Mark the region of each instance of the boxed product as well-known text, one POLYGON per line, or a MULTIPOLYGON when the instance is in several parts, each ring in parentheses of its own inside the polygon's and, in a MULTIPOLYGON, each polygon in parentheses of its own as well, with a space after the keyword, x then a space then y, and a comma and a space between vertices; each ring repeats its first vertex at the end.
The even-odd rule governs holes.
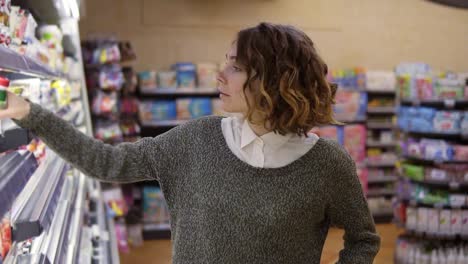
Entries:
POLYGON ((336 120, 344 121, 348 121, 361 120, 365 119, 366 115, 367 107, 367 93, 347 90, 339 89, 336 94, 335 101, 336 99, 336 103, 334 106, 334 112, 336 120))
POLYGON ((463 83, 459 80, 454 78, 450 79, 449 78, 445 78, 443 79, 438 79, 436 83, 436 97, 440 99, 463 99, 464 95, 464 90, 463 83))
POLYGON ((100 70, 99 77, 99 87, 105 90, 107 89, 110 90, 120 90, 125 81, 122 71, 121 67, 118 65, 111 65, 113 66, 104 67, 100 70))
POLYGON ((198 118, 204 116, 211 115, 212 111, 211 98, 182 98, 176 100, 177 108, 177 119, 191 119, 198 118))
POLYGON ((448 133, 459 133, 460 131, 460 127, 461 123, 460 123, 462 116, 461 112, 447 111, 438 111, 435 116, 433 120, 433 125, 434 131, 448 133))
POLYGON ((432 77, 424 75, 418 75, 415 80, 416 84, 417 98, 422 99, 429 99, 434 98, 434 91, 432 77))
POLYGON ((355 162, 359 163, 364 161, 366 154, 366 127, 363 125, 345 125, 344 128, 344 144, 343 144, 345 148, 349 153, 355 162))
POLYGON ((406 163, 402 165, 402 171, 405 177, 407 177, 411 179, 419 181, 423 181, 424 179, 424 167, 422 166, 410 164, 406 164, 406 163))
POLYGON ((210 89, 215 89, 217 86, 217 81, 218 67, 216 64, 212 63, 199 63, 195 66, 197 67, 198 87, 210 89))
POLYGON ((396 78, 394 72, 390 71, 367 71, 366 74, 366 89, 372 91, 394 91, 396 82, 396 78))
POLYGON ((159 88, 164 89, 173 89, 177 88, 177 73, 174 71, 161 71, 157 73, 158 81, 159 88))
POLYGON ((154 71, 144 71, 138 73, 139 84, 140 92, 143 93, 149 93, 153 92, 158 88, 157 83, 156 72, 154 71))
POLYGON ((455 151, 454 160, 461 161, 468 161, 468 146, 466 145, 457 145, 453 147, 455 151))
POLYGON ((146 118, 141 120, 150 121, 156 121, 171 120, 176 119, 177 115, 176 101, 172 100, 158 100, 154 101, 148 101, 139 105, 144 107, 140 107, 140 114, 146 118), (147 110, 146 106, 149 106, 149 113, 147 110))
POLYGON ((169 223, 169 217, 170 219, 168 208, 162 192, 159 187, 148 186, 144 186, 143 191, 143 218, 144 222, 151 223, 169 223))
POLYGON ((178 88, 196 88, 196 77, 197 73, 196 70, 196 66, 192 63, 176 63, 173 67, 173 68, 177 73, 176 75, 178 88))

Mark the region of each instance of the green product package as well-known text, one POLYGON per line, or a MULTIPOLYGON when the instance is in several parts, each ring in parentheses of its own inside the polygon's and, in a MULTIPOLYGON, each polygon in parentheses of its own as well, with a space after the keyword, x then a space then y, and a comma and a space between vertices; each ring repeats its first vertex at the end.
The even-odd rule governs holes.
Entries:
POLYGON ((424 179, 424 168, 425 167, 416 165, 408 164, 403 164, 403 168, 404 176, 417 181, 423 181, 424 179))

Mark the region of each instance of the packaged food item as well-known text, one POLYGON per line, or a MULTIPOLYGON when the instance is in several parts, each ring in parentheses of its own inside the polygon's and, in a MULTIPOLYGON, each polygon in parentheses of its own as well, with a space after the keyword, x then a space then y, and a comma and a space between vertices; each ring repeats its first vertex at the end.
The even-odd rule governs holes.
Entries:
POLYGON ((102 67, 99 74, 99 87, 104 90, 120 90, 125 81, 121 67, 118 65, 112 65, 110 66, 102 67))
POLYGON ((195 66, 197 67, 198 87, 202 88, 211 89, 215 89, 217 86, 217 78, 218 70, 217 72, 218 67, 216 64, 212 63, 199 63, 195 66))
POLYGON ((145 222, 154 223, 158 223, 162 224, 169 223, 169 212, 167 208, 167 205, 164 199, 163 193, 159 187, 147 186, 143 186, 143 218, 145 222))
POLYGON ((154 71, 144 71, 138 73, 139 83, 140 92, 143 93, 149 93, 154 92, 158 88, 156 76, 156 72, 154 71))
POLYGON ((417 225, 416 230, 420 232, 426 232, 428 229, 429 212, 428 208, 425 208, 421 207, 417 209, 417 221, 418 221, 417 225))
POLYGON ((366 130, 365 126, 361 125, 345 125, 344 128, 344 146, 351 156, 355 162, 362 162, 365 160, 366 152, 366 130))
POLYGON ((440 223, 439 216, 439 210, 434 208, 429 208, 428 211, 428 223, 427 230, 431 233, 437 234, 439 230, 439 221, 440 223))
POLYGON ((454 159, 458 161, 468 161, 468 146, 466 145, 456 145, 455 147, 454 145, 455 154, 454 159))
POLYGON ((159 87, 162 89, 173 89, 177 88, 177 73, 174 71, 159 71, 157 74, 159 87))
POLYGON ((405 163, 405 164, 402 165, 402 169, 404 176, 414 180, 421 181, 425 180, 424 179, 424 167, 422 166, 410 164, 405 163))
POLYGON ((422 99, 430 99, 434 98, 434 95, 433 82, 431 77, 426 75, 420 75, 416 77, 417 98, 422 99))
POLYGON ((184 63, 180 62, 182 63, 176 63, 173 67, 177 73, 177 80, 178 88, 196 88, 196 66, 192 63, 184 63))
POLYGON ((462 225, 462 229, 461 233, 464 237, 468 236, 468 210, 462 210, 462 219, 461 223, 462 225))
POLYGON ((462 211, 458 209, 454 209, 456 210, 452 210, 451 215, 451 234, 454 235, 460 234, 462 231, 462 211))
POLYGON ((394 91, 395 89, 396 79, 395 75, 393 71, 367 71, 366 74, 366 89, 370 91, 394 91))
POLYGON ((409 230, 416 230, 417 228, 418 223, 417 220, 417 212, 416 208, 411 207, 407 207, 406 212, 406 228, 409 230))
POLYGON ((115 92, 105 92, 98 90, 97 90, 92 102, 92 112, 97 115, 109 115, 116 114, 118 111, 118 106, 117 93, 115 92))
POLYGON ((450 235, 451 229, 451 221, 450 223, 451 217, 451 210, 448 209, 444 209, 440 211, 440 218, 439 229, 441 234, 446 235, 450 235))
POLYGON ((8 79, 4 77, 0 77, 0 109, 6 109, 7 107, 7 89, 9 86, 9 81, 8 79))
POLYGON ((334 106, 334 110, 335 118, 341 121, 347 121, 362 120, 366 117, 367 105, 367 93, 347 90, 338 90, 335 97, 336 103, 334 106))
POLYGON ((152 101, 144 101, 140 102, 139 107, 139 111, 140 119, 142 122, 149 121, 147 122, 156 121, 172 120, 177 118, 177 112, 176 101, 172 100, 156 100, 152 101))
POLYGON ((460 131, 461 120, 462 116, 460 112, 454 111, 438 111, 435 116, 433 122, 434 131, 448 133, 459 133, 460 131))
POLYGON ((211 98, 182 98, 176 100, 177 106, 177 119, 193 119, 198 118, 204 116, 211 115, 212 111, 211 106, 211 98))

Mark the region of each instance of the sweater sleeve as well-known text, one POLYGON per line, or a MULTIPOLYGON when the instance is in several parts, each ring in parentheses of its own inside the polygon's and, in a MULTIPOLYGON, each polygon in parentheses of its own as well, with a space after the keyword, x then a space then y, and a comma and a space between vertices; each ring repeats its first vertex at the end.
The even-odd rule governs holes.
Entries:
POLYGON ((134 143, 122 143, 115 146, 109 145, 88 136, 82 133, 67 122, 49 111, 36 104, 31 103, 31 109, 29 114, 21 120, 12 120, 18 125, 24 128, 30 129, 34 134, 44 141, 47 146, 54 151, 65 160, 87 175, 98 179, 102 181, 115 182, 134 182, 146 180, 159 180, 161 176, 166 174, 171 161, 169 158, 171 154, 171 140, 175 138, 174 133, 167 133, 163 136, 152 138, 144 138, 134 143))
POLYGON ((375 225, 367 204, 360 182, 358 178, 355 163, 347 153, 345 153, 342 161, 335 166, 335 179, 329 191, 330 198, 328 212, 332 225, 345 229, 344 242, 344 248, 341 250, 338 263, 343 264, 357 263, 362 264, 369 263, 373 263, 374 258, 378 252, 380 247, 380 238, 376 233, 375 225))

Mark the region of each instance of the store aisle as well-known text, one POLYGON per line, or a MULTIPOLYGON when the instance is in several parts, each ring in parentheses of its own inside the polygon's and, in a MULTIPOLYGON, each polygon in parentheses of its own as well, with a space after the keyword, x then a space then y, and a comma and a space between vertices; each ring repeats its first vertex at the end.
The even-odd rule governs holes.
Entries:
MULTIPOLYGON (((144 246, 139 248, 132 248, 130 254, 120 254, 122 264, 140 263, 157 264, 171 264, 171 243, 167 240, 161 240, 159 241, 145 241, 144 246)), ((397 237, 401 231, 394 224, 384 224, 380 225, 377 225, 378 232, 382 238, 382 247, 375 261, 376 264, 382 264, 393 263, 393 258, 395 243, 397 237)), ((335 263, 338 257, 338 253, 341 248, 343 232, 340 230, 334 229, 330 231, 322 256, 322 264, 335 263)))

